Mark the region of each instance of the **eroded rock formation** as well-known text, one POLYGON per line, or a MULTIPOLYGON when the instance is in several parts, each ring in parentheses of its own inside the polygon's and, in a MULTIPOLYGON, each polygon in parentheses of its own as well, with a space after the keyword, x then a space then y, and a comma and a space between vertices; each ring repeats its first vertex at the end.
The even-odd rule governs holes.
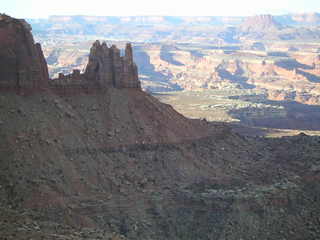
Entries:
POLYGON ((50 90, 61 95, 69 94, 88 93, 94 92, 110 88, 132 88, 139 89, 141 88, 136 64, 133 61, 132 47, 130 43, 127 44, 125 50, 125 56, 120 56, 120 51, 114 44, 109 48, 105 42, 101 44, 99 41, 95 41, 91 47, 87 65, 83 74, 81 74, 80 70, 74 69, 72 73, 68 75, 60 74, 58 78, 50 81, 50 90))
POLYGON ((111 86, 122 88, 140 88, 140 83, 138 79, 138 73, 136 64, 133 61, 133 56, 131 44, 126 44, 125 55, 120 57, 120 51, 114 44, 109 48, 105 42, 101 44, 97 40, 93 45, 90 50, 89 61, 85 71, 84 77, 89 80, 93 80, 97 81, 100 85, 104 87, 111 86))
POLYGON ((0 82, 0 89, 10 89, 24 91, 40 89, 46 87, 49 79, 47 65, 41 49, 40 44, 34 42, 31 32, 31 28, 29 24, 23 20, 15 19, 5 15, 0 15, 0 73, 1 77, 0 82))
POLYGON ((115 45, 108 47, 105 42, 101 44, 97 40, 90 49, 89 61, 84 73, 82 75, 80 70, 74 69, 72 73, 68 75, 60 74, 57 79, 49 79, 47 64, 39 43, 35 43, 31 32, 31 28, 29 24, 23 20, 15 19, 5 15, 0 15, 0 74, 2 77, 0 81, 0 90, 14 90, 19 92, 28 93, 45 89, 51 91, 61 94, 85 92, 95 91, 112 87, 121 88, 135 88, 140 89, 140 84, 137 67, 133 60, 132 48, 130 43, 126 44, 125 55, 120 57, 120 51, 115 45))
MULTIPOLYGON (((133 240, 144 239, 173 239, 177 240, 196 239, 315 239, 320 235, 319 164, 319 137, 310 137, 304 134, 292 138, 278 139, 251 138, 235 134, 225 124, 214 124, 211 129, 209 122, 187 119, 145 92, 128 89, 118 89, 119 86, 130 86, 135 69, 131 58, 132 52, 128 44, 126 56, 120 57, 115 49, 117 64, 112 64, 110 82, 104 82, 109 73, 101 70, 106 65, 98 55, 90 54, 92 70, 82 74, 76 70, 70 75, 62 75, 48 89, 52 90, 55 86, 68 87, 73 90, 106 86, 104 94, 93 94, 74 97, 37 93, 28 97, 12 94, 0 94, 0 239, 113 239, 133 240)), ((238 63, 230 66, 230 72, 238 72, 238 63)), ((30 58, 30 66, 35 65, 36 59, 30 58)), ((104 51, 95 53, 104 56, 104 51)), ((42 77, 40 69, 37 76, 42 77)), ((12 81, 20 79, 12 77, 12 81)))

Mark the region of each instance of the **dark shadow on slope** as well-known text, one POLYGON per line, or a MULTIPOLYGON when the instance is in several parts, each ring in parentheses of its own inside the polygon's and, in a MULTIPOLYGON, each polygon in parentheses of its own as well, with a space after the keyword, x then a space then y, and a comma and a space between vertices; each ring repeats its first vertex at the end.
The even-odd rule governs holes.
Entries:
POLYGON ((298 68, 303 69, 312 69, 312 67, 308 65, 304 64, 302 64, 293 59, 287 59, 289 60, 284 60, 276 62, 276 65, 280 67, 284 68, 288 70, 293 70, 298 68))
POLYGON ((310 73, 299 70, 297 70, 297 74, 298 73, 302 75, 307 78, 310 82, 319 83, 320 83, 320 77, 310 73))
POLYGON ((58 63, 59 53, 60 55, 61 49, 57 49, 59 48, 55 49, 49 54, 49 55, 46 59, 48 65, 53 65, 58 63))
POLYGON ((288 53, 284 52, 272 51, 274 52, 268 52, 268 56, 277 57, 289 57, 288 53))
POLYGON ((235 74, 232 74, 228 71, 222 68, 218 70, 219 76, 225 79, 227 79, 231 81, 232 82, 240 84, 243 88, 248 89, 254 89, 256 86, 247 83, 248 78, 241 75, 244 73, 242 69, 237 71, 235 74))
POLYGON ((235 43, 239 43, 239 40, 237 38, 237 29, 234 27, 227 27, 226 30, 219 33, 218 32, 218 37, 222 39, 227 43, 233 44, 235 43))
POLYGON ((171 76, 169 75, 165 75, 160 72, 156 71, 154 67, 155 66, 150 63, 150 56, 140 48, 135 48, 134 55, 134 60, 137 65, 139 70, 139 74, 150 76, 150 80, 151 82, 161 84, 157 87, 153 87, 151 86, 147 88, 151 91, 154 91, 154 89, 159 89, 155 91, 167 91, 178 90, 182 90, 180 86, 176 84, 174 84, 169 81, 171 76))
POLYGON ((258 136, 266 136, 274 130, 272 129, 262 128, 260 127, 248 126, 244 124, 238 123, 230 123, 228 124, 233 131, 241 135, 245 136, 249 136, 253 137, 258 136))
POLYGON ((148 75, 152 77, 153 80, 158 81, 168 82, 169 78, 165 75, 159 72, 155 71, 155 70, 154 66, 150 63, 150 56, 142 50, 135 49, 134 58, 134 60, 137 65, 139 69, 139 73, 144 75, 148 75))
POLYGON ((319 83, 320 83, 320 77, 315 75, 314 74, 303 71, 304 70, 309 70, 310 70, 314 68, 310 66, 305 64, 302 64, 293 59, 289 59, 287 60, 279 61, 275 64, 280 67, 291 71, 295 69, 296 69, 297 74, 300 74, 307 78, 310 82, 319 83), (302 70, 299 69, 304 69, 302 70))
MULTIPOLYGON (((180 66, 184 66, 184 64, 174 59, 174 54, 170 52, 172 49, 172 47, 170 46, 163 45, 162 47, 161 45, 160 55, 160 59, 174 65, 180 66)), ((175 48, 174 50, 176 50, 175 48)))
POLYGON ((196 57, 201 58, 205 56, 205 54, 204 54, 199 51, 195 50, 191 50, 190 53, 193 57, 196 57))
MULTIPOLYGON (((280 117, 271 117, 251 118, 247 115, 253 110, 249 108, 237 109, 230 110, 229 113, 232 116, 240 120, 242 125, 243 124, 250 126, 259 127, 273 128, 284 129, 305 130, 320 131, 320 106, 309 105, 300 103, 293 101, 274 101, 268 100, 263 103, 275 106, 282 106, 287 114, 286 116, 280 117)), ((258 103, 259 102, 250 101, 254 103, 258 103)))

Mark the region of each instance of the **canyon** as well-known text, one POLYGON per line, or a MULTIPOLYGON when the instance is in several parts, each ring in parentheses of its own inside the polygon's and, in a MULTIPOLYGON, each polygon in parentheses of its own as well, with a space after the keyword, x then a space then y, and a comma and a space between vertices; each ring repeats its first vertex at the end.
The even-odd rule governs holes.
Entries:
POLYGON ((192 90, 234 88, 265 90, 269 100, 286 101, 294 101, 304 104, 319 105, 320 101, 320 56, 319 52, 320 46, 319 13, 305 13, 273 16, 269 15, 260 15, 248 17, 169 17, 158 16, 116 17, 69 16, 53 16, 46 19, 30 19, 36 39, 44 46, 44 54, 49 66, 50 77, 58 77, 58 73, 71 74, 73 67, 84 71, 87 63, 88 50, 92 42, 91 38, 99 38, 106 41, 112 45, 116 43, 124 52, 125 44, 124 38, 132 41, 134 49, 134 60, 137 64, 143 89, 153 92, 179 90, 192 90))
MULTIPOLYGON (((271 50, 251 50, 253 46, 258 45, 258 42, 252 42, 251 49, 227 50, 227 46, 214 49, 214 46, 204 46, 197 44, 175 44, 171 45, 163 44, 134 44, 134 59, 137 63, 143 88, 152 92, 176 90, 190 90, 236 88, 248 89, 253 88, 266 90, 270 100, 291 100, 306 104, 320 105, 320 54, 315 51, 320 45, 314 45, 314 50, 305 50, 300 47, 298 52, 296 45, 282 46, 281 52, 276 43, 264 46, 271 50), (297 50, 290 52, 290 47, 297 50)), ((56 76, 58 71, 70 72, 71 68, 83 69, 87 62, 85 57, 88 53, 81 49, 89 43, 85 43, 57 48, 55 46, 47 47, 44 52, 49 62, 49 71, 52 76, 56 76)))
MULTIPOLYGON (((236 122, 253 127, 263 127, 279 129, 304 130, 319 130, 319 79, 319 46, 317 33, 318 23, 318 14, 288 15, 284 16, 260 15, 250 17, 228 18, 211 17, 205 18, 187 17, 183 18, 159 17, 142 17, 114 18, 111 24, 111 17, 57 16, 48 20, 54 26, 62 23, 67 25, 79 21, 79 27, 85 27, 87 22, 91 27, 106 25, 117 26, 117 30, 100 35, 101 40, 105 40, 109 45, 117 44, 124 55, 125 42, 120 39, 133 39, 134 60, 137 64, 142 88, 166 103, 170 104, 181 113, 193 118, 205 118, 211 121, 236 122), (202 95, 202 100, 207 95, 207 101, 201 100, 201 104, 183 104, 184 93, 189 96, 202 95), (152 35, 164 26, 177 35, 152 35), (127 35, 121 34, 124 27, 127 35), (161 97, 167 93, 169 98, 161 97), (134 31, 139 27, 139 33, 134 31), (185 31, 180 33, 181 28, 185 31)), ((89 53, 88 51, 93 41, 89 39, 96 36, 85 32, 79 33, 73 32, 57 34, 53 32, 45 33, 39 24, 44 22, 40 19, 35 25, 35 37, 44 47, 44 54, 48 64, 50 76, 56 78, 59 73, 70 74, 75 67, 84 73, 89 53)))
MULTIPOLYGON (((133 57, 139 69, 139 76, 142 88, 164 102, 171 105, 183 115, 197 119, 204 118, 210 121, 227 122, 238 122, 243 125, 278 129, 305 130, 319 131, 320 111, 319 53, 316 52, 320 44, 314 43, 307 44, 295 43, 273 42, 264 44, 253 41, 244 46, 216 46, 192 43, 188 44, 177 43, 171 44, 145 44, 133 43, 133 57), (190 95, 186 101, 184 96, 190 95), (200 102, 196 98, 201 98, 200 102)), ((58 76, 58 72, 70 73, 71 69, 76 68, 84 72, 87 61, 88 51, 91 41, 77 43, 66 43, 58 48, 54 45, 44 48, 44 54, 49 63, 48 65, 51 76, 58 76)), ((125 44, 119 41, 120 50, 124 52, 125 44)))
POLYGON ((316 239, 320 232, 319 180, 320 159, 319 136, 309 136, 303 133, 290 137, 274 138, 252 137, 239 134, 227 123, 208 122, 204 119, 188 119, 141 89, 137 66, 134 62, 135 48, 128 44, 123 45, 123 55, 117 47, 98 41, 91 43, 86 67, 78 69, 73 66, 71 73, 61 73, 56 77, 49 77, 46 61, 40 45, 34 42, 29 25, 24 21, 1 15, 0 21, 0 233, 2 239, 109 239, 113 240, 126 239, 219 239, 316 239))

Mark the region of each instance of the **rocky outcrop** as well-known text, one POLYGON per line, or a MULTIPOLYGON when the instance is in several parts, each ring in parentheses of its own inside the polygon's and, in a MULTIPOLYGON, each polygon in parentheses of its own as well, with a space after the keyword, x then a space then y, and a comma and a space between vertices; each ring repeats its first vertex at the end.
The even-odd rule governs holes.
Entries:
MULTIPOLYGON (((142 81, 142 86, 145 90, 153 92, 184 89, 189 90, 237 88, 255 88, 264 89, 269 92, 268 96, 273 100, 278 99, 288 99, 308 104, 320 104, 320 55, 310 49, 306 51, 287 51, 290 45, 284 45, 282 52, 277 52, 282 45, 272 45, 271 50, 269 45, 263 46, 255 41, 248 44, 248 49, 228 51, 226 50, 204 48, 201 50, 193 50, 193 45, 189 47, 174 43, 175 47, 164 47, 160 44, 150 44, 138 45, 134 47, 135 57, 135 61, 139 67, 140 76, 142 81), (271 51, 252 50, 250 46, 265 47, 271 51)), ((83 69, 87 62, 82 62, 71 64, 65 61, 66 57, 71 51, 78 58, 84 59, 87 53, 74 47, 70 52, 65 49, 61 49, 58 59, 52 67, 59 65, 64 67, 70 73, 75 66, 83 69)), ((129 57, 130 48, 127 48, 129 57)), ((305 49, 298 45, 299 49, 305 49)), ((49 50, 47 56, 51 55, 49 50)), ((109 84, 113 85, 111 79, 109 84)), ((90 69, 94 69, 92 64, 90 69)), ((130 76, 135 76, 132 72, 130 76)), ((58 67, 54 72, 57 73, 58 67)), ((95 77, 87 77, 90 79, 95 77)))
POLYGON ((90 50, 90 53, 88 63, 85 72, 85 77, 92 80, 96 81, 103 86, 112 85, 113 83, 113 50, 112 48, 108 48, 106 44, 104 43, 101 45, 99 41, 96 41, 92 46, 90 50))
MULTIPOLYGON (((111 47, 108 55, 100 51, 90 55, 91 62, 86 73, 82 74, 76 70, 70 75, 62 76, 52 84, 60 86, 85 88, 89 86, 100 88, 103 84, 106 91, 101 94, 84 95, 79 97, 58 96, 53 94, 35 94, 27 98, 13 94, 0 95, 0 239, 119 239, 173 239, 177 240, 196 239, 316 239, 320 234, 320 201, 319 174, 320 138, 301 135, 291 139, 270 139, 245 137, 234 133, 224 124, 210 124, 204 121, 186 119, 169 106, 161 103, 145 92, 130 88, 118 89, 136 83, 135 72, 130 45, 128 44, 124 58, 118 55, 118 51, 111 47), (109 58, 111 73, 102 70, 109 58), (105 81, 108 76, 111 82, 105 81)), ((229 67, 232 74, 238 72, 238 62, 229 67)), ((45 72, 38 71, 39 76, 45 72)))
POLYGON ((101 44, 97 40, 93 45, 90 50, 89 60, 84 75, 85 78, 92 81, 93 80, 98 82, 102 87, 106 87, 111 86, 121 88, 140 88, 140 83, 138 77, 138 72, 136 64, 133 62, 133 58, 132 47, 130 43, 127 44, 125 50, 125 56, 120 56, 120 51, 114 44, 109 48, 105 42, 101 44))
POLYGON ((9 90, 7 89, 16 90, 22 92, 38 90, 46 87, 49 79, 46 61, 43 55, 40 44, 34 42, 30 25, 23 20, 15 19, 5 15, 0 15, 0 73, 1 77, 0 82, 0 90, 9 90))
POLYGON ((120 56, 120 51, 114 44, 109 48, 105 42, 101 44, 99 41, 95 41, 91 47, 87 65, 83 74, 81 74, 80 70, 74 69, 71 74, 67 75, 60 73, 58 78, 50 81, 50 90, 55 93, 61 95, 72 95, 82 93, 94 93, 111 88, 128 88, 141 89, 140 82, 138 76, 138 72, 136 64, 133 61, 133 57, 132 48, 130 43, 127 44, 125 50, 125 56, 120 56))
POLYGON ((48 69, 40 44, 34 42, 30 25, 23 20, 15 19, 5 15, 0 15, 0 74, 2 77, 0 80, 0 90, 13 90, 22 93, 28 93, 46 89, 53 92, 64 94, 70 93, 89 92, 104 89, 111 87, 122 88, 135 88, 140 89, 140 84, 137 67, 133 60, 132 48, 130 43, 126 44, 125 55, 120 57, 120 50, 114 45, 109 47, 104 43, 97 41, 91 47, 88 64, 85 70, 85 73, 81 74, 80 70, 75 69, 70 75, 59 74, 59 78, 51 80, 49 80, 48 69))

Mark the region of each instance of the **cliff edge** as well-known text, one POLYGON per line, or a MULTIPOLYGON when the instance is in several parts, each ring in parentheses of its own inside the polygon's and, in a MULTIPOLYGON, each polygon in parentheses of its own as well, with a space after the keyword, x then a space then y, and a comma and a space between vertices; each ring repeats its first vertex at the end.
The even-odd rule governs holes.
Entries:
POLYGON ((0 89, 21 91, 26 90, 38 90, 47 87, 49 78, 47 65, 41 49, 40 44, 34 42, 30 25, 24 20, 15 19, 5 15, 0 15, 0 74, 1 78, 0 81, 0 89))
POLYGON ((141 89, 140 84, 137 67, 133 60, 132 46, 129 42, 126 46, 124 56, 120 56, 120 50, 114 45, 108 47, 106 43, 94 42, 90 50, 89 61, 84 73, 76 69, 70 75, 59 74, 59 78, 55 79, 49 79, 47 64, 42 51, 40 43, 35 43, 31 31, 30 25, 24 20, 12 18, 3 14, 0 17, 0 73, 1 77, 0 84, 0 90, 13 90, 22 93, 32 93, 36 91, 48 90, 60 94, 74 94, 84 92, 88 93, 109 88, 132 88, 141 89))

